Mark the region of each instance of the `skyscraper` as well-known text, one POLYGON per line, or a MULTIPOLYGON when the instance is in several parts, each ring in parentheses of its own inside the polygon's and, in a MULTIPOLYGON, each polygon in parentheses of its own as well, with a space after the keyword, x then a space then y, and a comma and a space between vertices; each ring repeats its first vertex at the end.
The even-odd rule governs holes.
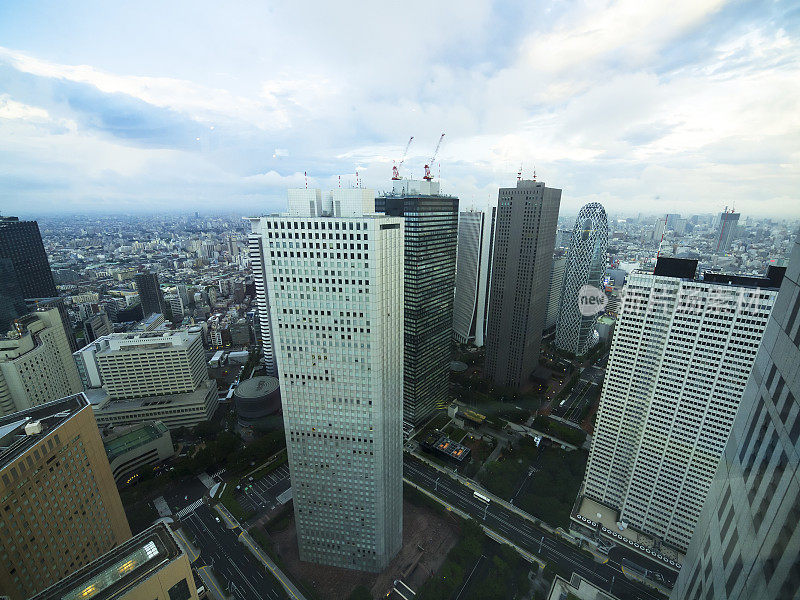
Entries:
POLYGON ((392 193, 375 198, 375 210, 386 215, 403 217, 405 222, 404 310, 405 314, 404 351, 403 424, 406 436, 438 410, 449 404, 449 369, 451 353, 458 217, 458 198, 440 194, 439 182, 402 179, 393 181, 392 193))
POLYGON ((605 274, 608 239, 608 226, 606 214, 602 205, 598 203, 589 203, 582 207, 578 214, 567 256, 564 284, 556 327, 555 346, 576 356, 583 356, 598 341, 594 327, 598 314, 580 310, 581 291, 584 286, 591 286, 602 293, 604 289, 603 279, 605 274))
POLYGON ((281 390, 289 464, 301 560, 360 570, 381 571, 400 548, 402 537, 402 468, 403 298, 403 219, 374 214, 374 192, 360 189, 336 189, 318 205, 311 190, 289 190, 289 215, 263 217, 265 270, 281 390))
POLYGON ((702 280, 694 279, 697 261, 659 258, 653 273, 635 271, 629 275, 614 335, 584 482, 584 495, 619 513, 616 520, 683 553, 687 548, 736 413, 783 274, 782 268, 770 268, 766 278, 733 276, 706 273, 702 280))
POLYGON ((738 221, 741 213, 728 212, 727 207, 724 213, 720 213, 720 220, 718 226, 716 245, 715 249, 717 253, 726 253, 730 250, 731 242, 735 239, 738 227, 738 221))
POLYGON ((143 313, 145 318, 151 314, 165 314, 166 311, 164 297, 159 284, 157 274, 146 272, 136 274, 135 281, 142 307, 143 313))
POLYGON ((564 279, 567 261, 567 256, 563 249, 556 249, 553 257, 550 278, 546 318, 544 327, 545 331, 551 332, 556 324, 562 296, 563 295, 564 279))
POLYGON ((0 562, 0 590, 14 600, 25 600, 130 538, 131 533, 94 418, 91 406, 82 393, 57 400, 0 418, 0 562))
POLYGON ((490 269, 490 257, 496 207, 490 207, 489 211, 463 211, 459 214, 456 280, 453 310, 453 336, 456 341, 463 344, 471 343, 478 347, 484 346, 484 330, 489 293, 490 269))
POLYGON ((87 343, 93 342, 100 337, 113 333, 113 327, 108 317, 105 313, 101 312, 94 315, 84 322, 84 329, 87 343))
POLYGON ((546 306, 561 194, 561 189, 547 188, 542 181, 518 180, 515 188, 500 188, 498 196, 498 210, 492 263, 492 276, 486 339, 486 371, 496 384, 516 388, 524 386, 538 365, 541 339, 546 317, 546 306))
POLYGON ((250 217, 251 233, 248 238, 249 257, 253 275, 255 290, 255 302, 258 309, 256 316, 259 326, 254 328, 256 332, 256 344, 260 346, 267 375, 277 376, 277 369, 269 303, 269 295, 267 291, 265 277, 265 258, 264 245, 267 233, 266 226, 266 221, 264 217, 250 217))
POLYGON ((37 221, 21 221, 16 217, 0 217, 0 259, 10 259, 24 298, 41 298, 57 296, 57 292, 38 226, 37 221))
POLYGON ((800 238, 795 241, 790 262, 762 341, 735 420, 672 595, 675 600, 724 597, 730 600, 748 600, 758 598, 792 599, 800 596, 800 416, 800 276, 800 238))
POLYGON ((20 318, 16 329, 0 337, 0 416, 46 403, 62 397, 80 392, 82 388, 80 378, 71 354, 69 345, 57 307, 33 312, 20 318))
POLYGON ((10 259, 0 258, 0 335, 2 335, 10 329, 13 321, 27 312, 23 293, 18 281, 13 267, 13 263, 10 259))

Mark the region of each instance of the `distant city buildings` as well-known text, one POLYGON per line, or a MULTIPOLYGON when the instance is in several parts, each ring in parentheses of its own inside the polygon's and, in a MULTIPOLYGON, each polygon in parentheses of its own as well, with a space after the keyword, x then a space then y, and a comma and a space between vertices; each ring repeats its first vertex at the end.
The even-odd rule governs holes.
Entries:
POLYGON ((165 315, 166 308, 163 294, 160 287, 157 274, 148 272, 137 273, 135 278, 136 286, 142 306, 143 314, 146 316, 155 313, 165 315))
POLYGON ((712 597, 733 600, 748 600, 756 598, 795 598, 800 587, 800 477, 798 457, 800 453, 800 342, 800 243, 796 240, 793 246, 792 257, 745 389, 733 427, 698 522, 682 568, 671 597, 675 600, 712 597))
POLYGON ((129 539, 131 533, 90 406, 83 394, 76 394, 0 418, 0 557, 0 590, 12 600, 25 600, 129 539))
POLYGON ((480 348, 484 345, 484 337, 491 268, 491 257, 496 207, 490 207, 488 211, 462 211, 459 215, 457 260, 455 294, 453 308, 453 338, 461 344, 471 343, 480 348))
POLYGON ((402 425, 403 345, 403 219, 374 214, 374 193, 368 189, 337 189, 323 197, 317 190, 290 190, 288 215, 263 217, 265 274, 278 367, 298 541, 301 560, 359 570, 382 571, 398 551, 402 541, 402 425))
POLYGON ((735 416, 783 276, 783 268, 771 268, 765 278, 731 276, 706 273, 703 279, 696 279, 697 261, 660 258, 653 273, 635 271, 629 275, 614 335, 583 487, 583 496, 619 513, 615 521, 646 535, 683 553, 687 549, 735 416))
POLYGON ((737 233, 740 214, 727 210, 719 215, 718 236, 716 243, 716 253, 727 253, 730 249, 732 241, 735 239, 737 233))
POLYGON ((0 216, 0 259, 9 259, 12 263, 18 284, 25 298, 46 298, 58 296, 48 260, 39 230, 38 223, 34 221, 21 221, 16 217, 6 217, 0 216))
POLYGON ((46 403, 82 391, 81 381, 72 358, 69 345, 58 310, 53 308, 30 313, 18 320, 17 328, 0 338, 0 415, 8 414, 46 403))
POLYGON ((449 369, 451 354, 459 201, 456 197, 441 194, 438 181, 401 179, 392 181, 392 192, 375 199, 375 212, 404 218, 405 226, 404 279, 404 300, 405 325, 403 364, 404 369, 403 412, 404 433, 408 435, 432 416, 436 410, 443 409, 449 404, 449 369))
POLYGON ((589 304, 583 305, 579 304, 590 299, 585 292, 585 286, 590 286, 599 294, 604 294, 604 278, 606 269, 608 238, 608 225, 606 213, 602 205, 598 203, 589 203, 582 207, 578 214, 567 256, 563 289, 556 326, 554 343, 556 347, 576 356, 584 356, 599 340, 594 328, 599 311, 593 313, 589 304))
POLYGON ((85 341, 89 343, 103 336, 113 333, 113 327, 107 315, 101 312, 94 315, 84 322, 85 341))
POLYGON ((545 324, 547 303, 561 190, 545 187, 544 182, 519 180, 515 188, 500 188, 498 196, 498 210, 492 263, 492 276, 486 338, 486 372, 495 384, 517 389, 526 385, 532 372, 537 368, 542 334, 545 324))

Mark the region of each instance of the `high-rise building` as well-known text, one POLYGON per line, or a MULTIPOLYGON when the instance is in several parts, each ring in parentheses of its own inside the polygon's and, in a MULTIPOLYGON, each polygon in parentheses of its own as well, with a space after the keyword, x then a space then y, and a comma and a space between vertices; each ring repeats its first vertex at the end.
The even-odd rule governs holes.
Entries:
POLYGON ((720 220, 719 220, 715 250, 718 253, 725 253, 729 251, 733 240, 735 239, 738 227, 739 213, 730 212, 726 211, 720 214, 720 220))
POLYGON ((563 289, 557 322, 554 342, 556 347, 577 356, 583 356, 599 339, 594 328, 599 313, 583 309, 578 304, 589 297, 580 291, 586 286, 591 286, 601 295, 604 291, 604 281, 608 240, 608 225, 606 213, 602 205, 598 203, 588 203, 581 208, 577 218, 568 252, 563 289))
POLYGON ((159 420, 172 429, 184 426, 192 426, 211 417, 219 404, 216 384, 208 378, 201 333, 187 330, 163 331, 111 334, 98 339, 73 355, 82 381, 93 405, 98 424, 125 424, 159 420))
POLYGON ((255 288, 255 302, 258 309, 256 316, 259 325, 255 329, 257 334, 255 344, 261 348, 266 373, 270 376, 277 376, 277 369, 272 330, 269 301, 269 295, 266 288, 265 271, 265 259, 264 244, 267 233, 265 217, 252 217, 247 219, 251 224, 251 233, 248 237, 249 257, 252 270, 255 288))
POLYGON ((41 298, 57 296, 57 292, 38 226, 37 221, 21 221, 16 217, 0 217, 0 259, 10 259, 24 298, 41 298))
POLYGON ((770 267, 765 278, 705 273, 703 279, 695 279, 697 261, 661 257, 652 273, 635 271, 629 275, 615 330, 583 487, 584 496, 618 513, 616 520, 637 531, 680 552, 686 551, 736 414, 783 275, 783 268, 770 267))
POLYGON ((81 381, 73 360, 58 310, 52 308, 33 312, 17 320, 17 328, 0 338, 0 415, 8 414, 42 404, 81 391, 81 381))
POLYGON ((288 215, 263 217, 265 273, 276 351, 300 555, 301 560, 367 571, 381 571, 398 551, 402 537, 402 407, 400 402, 403 380, 403 219, 373 214, 374 192, 358 188, 333 190, 318 213, 313 190, 290 190, 288 215), (292 202, 309 194, 312 201, 292 202))
POLYGON ((138 534, 131 539, 106 553, 34 596, 31 600, 198 600, 198 595, 189 558, 177 543, 168 526, 162 522, 138 534))
POLYGON ((184 304, 180 295, 177 294, 165 295, 165 302, 169 307, 172 317, 172 323, 180 323, 183 319, 185 315, 184 310, 184 304))
POLYGON ((730 600, 748 600, 757 598, 792 599, 800 596, 800 411, 800 238, 794 244, 789 265, 765 332, 735 420, 672 595, 675 600, 703 598, 726 598, 730 600))
POLYGON ((13 267, 13 263, 10 259, 0 258, 0 336, 8 331, 12 326, 13 321, 27 312, 26 306, 23 293, 18 281, 13 267))
POLYGON ((525 385, 538 365, 541 339, 546 317, 546 308, 561 193, 561 189, 547 188, 543 182, 519 179, 515 188, 500 188, 498 196, 498 212, 493 253, 492 277, 486 339, 486 371, 496 384, 516 388, 525 385))
POLYGON ((564 249, 556 249, 553 256, 549 285, 546 316, 544 330, 552 333, 557 321, 560 304, 563 293, 564 279, 567 261, 567 257, 564 249))
POLYGON ((660 218, 655 222, 654 229, 651 236, 652 241, 657 243, 661 242, 666 230, 666 217, 662 217, 664 218, 660 218))
POLYGON ((64 297, 53 297, 47 298, 28 299, 26 302, 29 312, 54 308, 58 311, 66 337, 68 341, 71 352, 75 352, 78 348, 77 341, 73 329, 69 313, 66 307, 64 297))
POLYGON ((404 353, 403 422, 405 435, 409 435, 413 430, 432 416, 436 410, 445 408, 449 403, 449 369, 451 354, 458 218, 458 198, 441 194, 438 181, 400 179, 392 181, 392 192, 375 199, 375 211, 392 216, 403 217, 405 222, 404 281, 404 353))
POLYGON ((107 315, 101 312, 94 315, 84 322, 84 329, 87 343, 90 343, 103 336, 113 333, 113 327, 107 315))
POLYGON ((163 315, 166 311, 164 297, 159 284, 157 274, 148 272, 136 273, 135 281, 142 307, 143 315, 146 317, 151 314, 155 313, 163 315))
POLYGON ((478 347, 484 346, 484 330, 489 293, 492 239, 496 207, 490 207, 489 211, 463 211, 459 214, 456 280, 453 310, 453 336, 456 341, 463 344, 471 343, 478 347))
POLYGON ((12 600, 25 600, 130 538, 131 533, 89 403, 82 393, 57 400, 0 418, 0 552, 0 590, 12 600))

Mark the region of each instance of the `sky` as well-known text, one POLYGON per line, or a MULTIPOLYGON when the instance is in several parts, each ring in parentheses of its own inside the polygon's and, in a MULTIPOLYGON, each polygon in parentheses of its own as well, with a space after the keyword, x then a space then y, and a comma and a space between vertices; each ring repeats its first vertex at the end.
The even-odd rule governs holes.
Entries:
POLYGON ((575 214, 584 203, 598 201, 615 214, 711 213, 731 206, 745 215, 800 218, 800 5, 795 1, 729 2, 714 0, 543 2, 404 1, 400 2, 209 2, 199 1, 75 2, 3 0, 0 4, 0 213, 27 216, 67 213, 149 213, 222 210, 258 214, 284 210, 287 187, 308 186, 326 189, 357 184, 381 191, 389 188, 392 164, 400 159, 410 135, 415 137, 400 172, 420 179, 442 132, 446 134, 432 169, 445 191, 460 196, 462 208, 486 206, 501 186, 514 186, 518 171, 562 190, 561 214, 575 214))

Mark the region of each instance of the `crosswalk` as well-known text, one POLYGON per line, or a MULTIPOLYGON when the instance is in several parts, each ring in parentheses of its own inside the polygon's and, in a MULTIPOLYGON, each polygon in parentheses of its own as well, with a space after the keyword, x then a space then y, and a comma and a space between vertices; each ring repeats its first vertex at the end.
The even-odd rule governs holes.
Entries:
POLYGON ((219 470, 210 476, 213 478, 218 478, 223 474, 225 473, 226 469, 224 468, 219 470))
POLYGON ((200 506, 203 504, 203 499, 201 498, 177 512, 175 516, 177 519, 181 519, 193 512, 200 506))

